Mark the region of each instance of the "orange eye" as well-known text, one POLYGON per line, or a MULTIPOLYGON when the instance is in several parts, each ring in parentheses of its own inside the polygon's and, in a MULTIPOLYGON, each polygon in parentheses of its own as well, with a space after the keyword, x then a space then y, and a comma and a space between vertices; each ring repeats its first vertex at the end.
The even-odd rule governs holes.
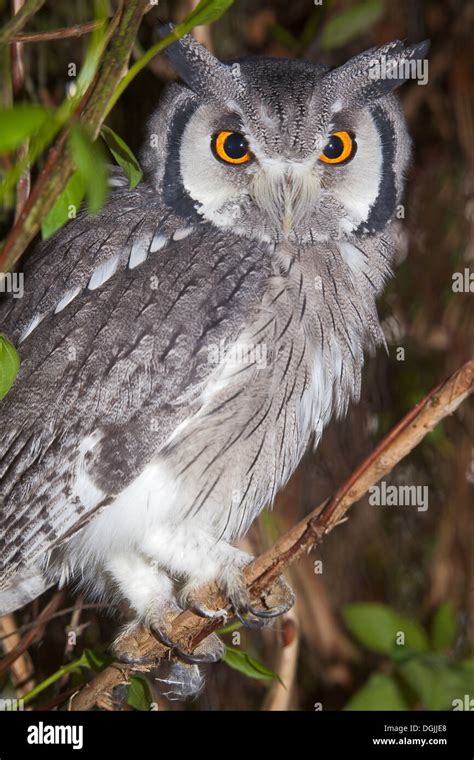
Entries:
POLYGON ((349 159, 355 154, 356 148, 356 142, 348 131, 338 131, 331 135, 324 149, 318 159, 329 164, 340 164, 347 161, 349 159))
POLYGON ((240 133, 228 131, 222 131, 213 136, 211 145, 215 156, 223 162, 236 165, 246 163, 252 158, 252 154, 249 148, 248 143, 244 136, 240 133))

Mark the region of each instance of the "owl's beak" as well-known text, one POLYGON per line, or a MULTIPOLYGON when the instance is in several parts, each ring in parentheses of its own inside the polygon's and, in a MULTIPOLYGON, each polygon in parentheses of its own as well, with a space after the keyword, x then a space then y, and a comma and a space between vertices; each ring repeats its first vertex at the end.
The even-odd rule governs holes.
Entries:
POLYGON ((268 215, 273 223, 281 232, 285 238, 311 213, 318 202, 320 193, 320 188, 318 180, 310 166, 298 163, 269 162, 259 173, 254 182, 253 193, 255 200, 262 211, 268 215))

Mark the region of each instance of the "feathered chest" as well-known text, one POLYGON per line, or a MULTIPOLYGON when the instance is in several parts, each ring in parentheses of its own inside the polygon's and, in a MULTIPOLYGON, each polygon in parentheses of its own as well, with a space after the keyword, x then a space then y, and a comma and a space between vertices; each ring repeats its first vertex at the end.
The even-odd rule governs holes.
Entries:
POLYGON ((375 287, 369 296, 361 287, 366 278, 346 263, 337 249, 305 249, 301 251, 275 250, 273 270, 261 301, 248 320, 238 339, 231 345, 220 344, 212 347, 209 358, 216 366, 203 390, 200 410, 176 431, 165 452, 169 462, 186 484, 190 502, 197 492, 206 494, 202 503, 194 503, 194 510, 227 516, 226 531, 234 536, 242 533, 264 505, 272 502, 278 489, 286 482, 301 458, 313 432, 318 440, 332 413, 343 414, 350 398, 358 398, 364 349, 380 338, 374 302, 375 287), (223 503, 230 511, 213 509, 223 503))

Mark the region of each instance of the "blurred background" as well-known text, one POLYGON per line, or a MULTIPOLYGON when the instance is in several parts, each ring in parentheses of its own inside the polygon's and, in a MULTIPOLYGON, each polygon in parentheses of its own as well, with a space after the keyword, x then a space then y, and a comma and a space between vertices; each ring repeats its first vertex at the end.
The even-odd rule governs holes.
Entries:
MULTIPOLYGON (((229 648, 228 662, 208 668, 206 687, 196 700, 186 704, 164 701, 154 678, 134 681, 134 690, 116 695, 116 709, 149 709, 150 699, 162 710, 291 709, 313 710, 368 709, 453 709, 455 700, 474 695, 474 509, 474 408, 469 401, 425 438, 421 445, 386 478, 387 484, 428 487, 428 508, 423 511, 414 506, 377 506, 364 499, 351 509, 348 520, 333 531, 318 549, 299 562, 288 576, 298 598, 294 611, 259 633, 238 628, 222 635, 229 648), (409 657, 398 656, 386 642, 386 630, 406 632, 409 657)), ((474 308, 465 270, 474 271, 474 84, 473 60, 474 4, 468 0, 325 0, 321 4, 307 0, 237 0, 214 26, 197 28, 194 35, 221 58, 255 55, 297 57, 336 66, 358 53, 391 40, 431 40, 428 85, 407 84, 399 92, 414 143, 405 199, 404 230, 396 272, 379 305, 389 352, 380 351, 367 362, 361 403, 327 430, 317 453, 309 452, 270 513, 264 513, 245 540, 257 554, 337 489, 386 432, 435 385, 449 375, 472 355, 474 308), (463 274, 463 293, 452 289, 455 273, 463 274)), ((89 667, 57 670, 78 660, 86 647, 100 662, 117 625, 105 612, 68 594, 42 630, 42 634, 13 666, 0 674, 0 696, 28 693, 56 673, 53 683, 28 701, 33 709, 54 707, 92 673, 89 667)), ((67 93, 67 63, 83 61, 86 37, 24 44, 25 77, 15 97, 57 107, 67 93)), ((162 56, 157 58, 140 74, 115 107, 108 123, 138 155, 147 122, 173 72, 162 56)), ((67 3, 48 2, 23 31, 36 32, 84 23, 94 17, 93 2, 71 0, 67 3)), ((157 30, 163 21, 183 19, 197 3, 162 1, 145 16, 133 54, 138 57, 157 40, 157 30)), ((0 621, 0 641, 6 654, 29 632, 40 611, 52 596, 52 591, 13 616, 0 621)), ((0 230, 4 235, 12 221, 12 210, 5 206, 0 213, 0 230)), ((9 3, 0 3, 2 24, 10 15, 9 3)))

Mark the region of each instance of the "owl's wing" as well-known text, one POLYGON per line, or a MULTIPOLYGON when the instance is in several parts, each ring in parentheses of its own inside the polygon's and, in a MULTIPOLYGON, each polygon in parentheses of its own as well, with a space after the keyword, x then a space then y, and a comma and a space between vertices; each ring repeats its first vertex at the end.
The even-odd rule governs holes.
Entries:
POLYGON ((25 269, 25 291, 22 299, 9 298, 0 305, 0 328, 19 348, 22 367, 11 391, 0 404, 0 516, 0 588, 17 571, 78 530, 136 477, 163 445, 179 423, 197 408, 201 389, 215 366, 215 352, 234 341, 260 300, 269 269, 268 248, 232 236, 197 219, 190 226, 160 206, 150 187, 142 183, 135 191, 119 190, 98 218, 83 215, 34 252, 25 269))

